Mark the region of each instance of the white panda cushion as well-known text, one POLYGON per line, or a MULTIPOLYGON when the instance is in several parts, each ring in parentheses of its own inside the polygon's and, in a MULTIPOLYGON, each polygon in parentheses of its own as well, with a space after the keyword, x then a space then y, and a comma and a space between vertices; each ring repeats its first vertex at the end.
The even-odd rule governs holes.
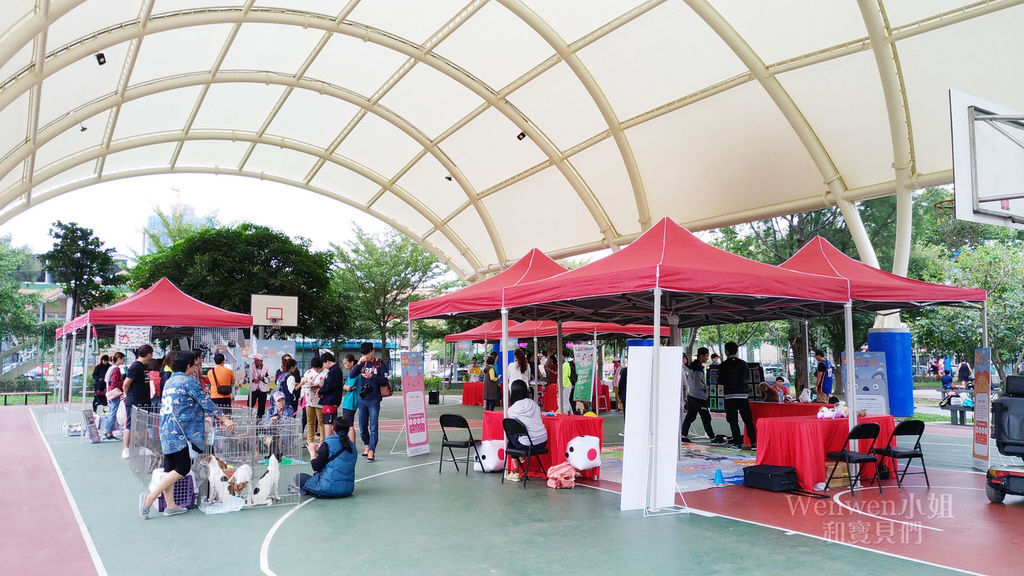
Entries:
POLYGON ((595 436, 577 436, 568 442, 565 455, 566 459, 572 467, 580 471, 600 467, 601 463, 600 454, 601 447, 599 438, 595 436))
POLYGON ((505 455, 504 446, 502 440, 486 440, 478 443, 477 450, 479 453, 479 458, 474 463, 474 470, 479 471, 490 472, 501 471, 503 467, 505 455))

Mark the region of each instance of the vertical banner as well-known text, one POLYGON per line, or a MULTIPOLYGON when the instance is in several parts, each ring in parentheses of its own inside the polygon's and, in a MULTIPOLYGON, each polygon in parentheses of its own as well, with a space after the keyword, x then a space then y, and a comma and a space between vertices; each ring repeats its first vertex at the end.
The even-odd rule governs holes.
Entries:
POLYGON ((429 453, 430 449, 427 427, 426 404, 422 352, 402 352, 401 356, 402 374, 402 386, 404 406, 404 415, 407 449, 407 455, 412 456, 429 453))
POLYGON ((886 352, 855 352, 856 405, 858 410, 864 409, 867 414, 878 415, 889 415, 886 352))
POLYGON ((573 401, 593 402, 593 387, 595 370, 596 350, 594 346, 590 345, 577 345, 574 349, 574 359, 578 377, 574 388, 573 401))
POLYGON ((975 353, 974 416, 973 457, 973 467, 982 470, 987 470, 989 466, 989 448, 991 409, 991 348, 978 348, 975 353))

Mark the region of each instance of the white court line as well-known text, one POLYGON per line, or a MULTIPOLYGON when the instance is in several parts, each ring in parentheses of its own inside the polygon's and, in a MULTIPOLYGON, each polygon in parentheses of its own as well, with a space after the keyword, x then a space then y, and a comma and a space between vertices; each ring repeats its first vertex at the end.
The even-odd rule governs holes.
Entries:
MULTIPOLYGON (((796 531, 755 521, 707 511, 687 506, 688 511, 696 515, 710 518, 719 517, 783 532, 786 535, 798 535, 829 543, 837 544, 868 552, 887 556, 912 562, 971 575, 984 576, 979 573, 972 572, 954 567, 939 564, 920 559, 884 551, 878 550, 855 544, 835 540, 804 532, 796 531)), ((619 494, 613 490, 584 484, 577 485, 610 493, 619 494)))
POLYGON ((33 410, 29 409, 30 414, 41 439, 50 457, 56 473, 80 530, 95 567, 99 576, 107 576, 107 572, 100 557, 89 532, 80 513, 75 500, 71 493, 50 446, 46 439, 36 418, 33 410))
MULTIPOLYGON (((866 512, 862 510, 858 510, 845 504, 839 500, 839 496, 852 492, 849 490, 845 490, 835 494, 832 498, 835 503, 844 508, 854 513, 874 518, 879 520, 892 522, 910 526, 914 526, 939 532, 943 532, 944 530, 919 523, 910 522, 888 518, 866 512)), ((862 488, 862 490, 869 490, 870 488, 862 488)))
MULTIPOLYGON (((316 498, 311 497, 291 509, 275 522, 263 540, 260 551, 260 569, 262 573, 268 576, 278 576, 269 568, 269 545, 281 525, 296 512, 308 504, 316 500, 316 498)), ((436 463, 431 461, 382 472, 361 478, 355 480, 355 483, 397 472, 428 465, 433 465, 436 463)))

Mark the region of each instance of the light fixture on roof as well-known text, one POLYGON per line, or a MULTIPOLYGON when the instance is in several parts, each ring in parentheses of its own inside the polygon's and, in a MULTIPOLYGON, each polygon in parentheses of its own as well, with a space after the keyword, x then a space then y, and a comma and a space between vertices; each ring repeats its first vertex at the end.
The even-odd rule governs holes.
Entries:
POLYGON ((84 132, 88 129, 85 125, 84 127, 84 123, 80 123, 80 132, 84 132))
POLYGON ((521 141, 525 139, 526 137, 526 135, 524 131, 522 131, 517 135, 517 139, 521 141))
POLYGON ((446 181, 451 182, 453 179, 451 175, 445 175, 444 178, 446 181))
POLYGON ((103 66, 106 62, 106 60, 105 55, 101 52, 95 54, 95 57, 99 65, 103 66))

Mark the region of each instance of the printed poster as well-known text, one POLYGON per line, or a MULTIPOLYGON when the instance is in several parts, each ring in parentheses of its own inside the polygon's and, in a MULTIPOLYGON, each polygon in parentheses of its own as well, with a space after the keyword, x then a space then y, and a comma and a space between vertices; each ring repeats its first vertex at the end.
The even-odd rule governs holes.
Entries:
POLYGON ((402 352, 401 356, 402 374, 402 384, 407 452, 408 457, 429 453, 430 449, 427 426, 426 403, 422 352, 402 352))
POLYGON ((872 415, 889 415, 886 362, 885 352, 855 352, 856 408, 872 415))
POLYGON ((593 391, 594 375, 596 371, 596 350, 594 346, 589 346, 579 345, 574 348, 574 357, 578 378, 574 390, 573 397, 573 401, 593 402, 593 391))
POLYGON ((973 467, 982 470, 987 470, 989 466, 989 448, 991 409, 991 348, 978 348, 975 353, 974 416, 973 455, 973 467))
POLYGON ((115 340, 116 348, 121 349, 135 349, 144 344, 151 343, 151 326, 116 325, 115 334, 115 340))

